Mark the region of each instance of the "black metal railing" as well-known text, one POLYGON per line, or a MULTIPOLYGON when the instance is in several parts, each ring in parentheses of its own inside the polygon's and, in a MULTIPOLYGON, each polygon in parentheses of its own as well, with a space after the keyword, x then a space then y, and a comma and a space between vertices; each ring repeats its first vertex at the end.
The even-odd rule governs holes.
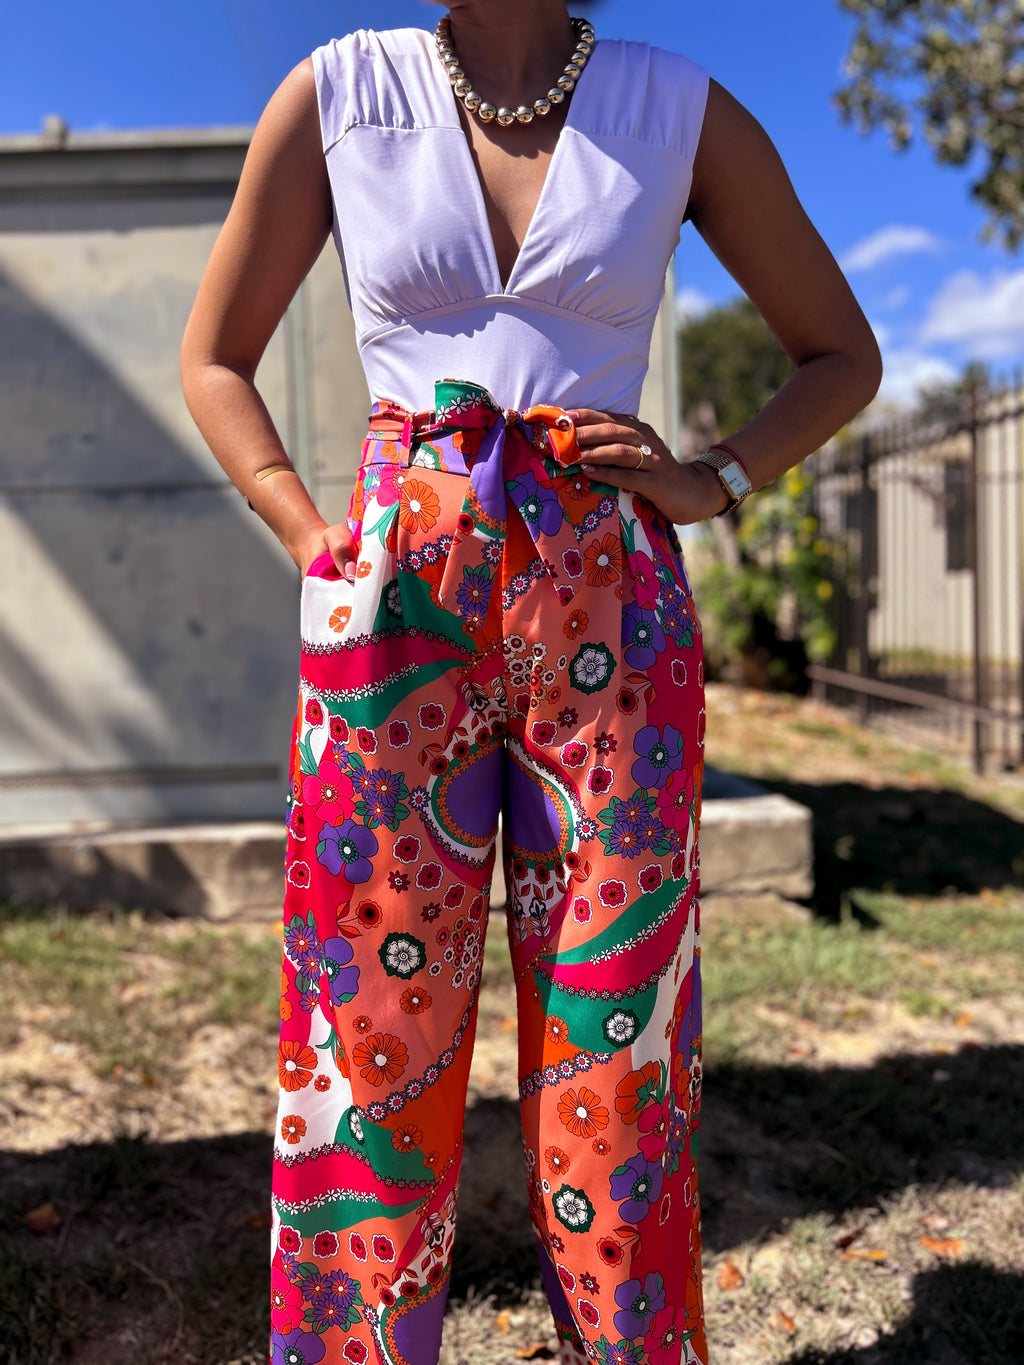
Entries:
POLYGON ((830 659, 809 669, 816 693, 838 701, 854 701, 862 714, 925 732, 919 737, 969 752, 976 770, 1024 765, 1024 385, 974 389, 965 398, 962 412, 931 423, 906 417, 868 431, 852 442, 834 442, 811 458, 819 531, 832 544, 835 645, 830 659))

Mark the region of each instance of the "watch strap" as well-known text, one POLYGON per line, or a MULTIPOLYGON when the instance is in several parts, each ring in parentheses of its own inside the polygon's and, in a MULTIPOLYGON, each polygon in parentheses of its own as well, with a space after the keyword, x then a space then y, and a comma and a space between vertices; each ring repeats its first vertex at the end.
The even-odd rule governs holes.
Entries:
POLYGON ((718 474, 720 481, 731 499, 722 510, 715 515, 723 515, 735 509, 753 490, 748 470, 742 458, 728 446, 723 443, 716 443, 696 456, 697 461, 707 464, 718 474), (738 495, 728 484, 723 476, 722 471, 731 465, 737 465, 748 485, 738 495))

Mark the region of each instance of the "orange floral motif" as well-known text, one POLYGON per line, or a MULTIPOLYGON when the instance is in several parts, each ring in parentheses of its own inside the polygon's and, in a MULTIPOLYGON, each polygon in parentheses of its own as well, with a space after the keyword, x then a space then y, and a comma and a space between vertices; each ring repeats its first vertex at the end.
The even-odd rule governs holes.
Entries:
POLYGON ((298 1143, 306 1133, 307 1127, 305 1120, 300 1115, 289 1115, 282 1118, 281 1131, 283 1139, 290 1144, 298 1143))
POLYGON ((432 998, 426 991, 417 987, 409 987, 403 992, 399 1003, 404 1012, 411 1014, 418 1014, 431 1007, 432 998))
POLYGON ((585 611, 578 609, 570 613, 563 625, 563 633, 570 639, 576 639, 589 627, 589 616, 585 611))
POLYGON ((356 572, 357 578, 366 578, 372 571, 372 563, 368 560, 360 560, 357 565, 356 572))
POLYGON ((660 1066, 654 1061, 645 1064, 643 1068, 629 1072, 617 1085, 615 1106, 617 1111, 626 1123, 635 1122, 640 1112, 655 1094, 661 1078, 660 1066))
POLYGON ((557 1043, 564 1043, 568 1041, 568 1027, 563 1019, 551 1015, 547 1020, 545 1026, 545 1035, 551 1041, 557 1043))
POLYGON ((347 605, 340 605, 330 614, 329 623, 331 629, 337 633, 341 633, 351 618, 351 607, 347 605))
POLYGON ((608 533, 599 539, 595 538, 584 552, 584 560, 586 579, 589 586, 608 586, 620 577, 623 565, 623 557, 620 537, 608 533))
POLYGON ((308 1084, 317 1065, 317 1055, 313 1048, 294 1040, 285 1040, 280 1043, 279 1052, 279 1081, 284 1090, 293 1091, 303 1088, 308 1084))
POLYGON ((386 1080, 390 1083, 396 1080, 404 1071, 408 1063, 408 1051, 404 1043, 392 1034, 374 1033, 354 1047, 352 1056, 364 1079, 374 1086, 379 1086, 386 1080))
POLYGON ((545 1150, 544 1157, 549 1169, 556 1175, 564 1175, 570 1168, 571 1163, 567 1154, 561 1149, 555 1146, 550 1146, 545 1150))
POLYGON ((563 1093, 558 1104, 559 1117, 564 1126, 576 1137, 591 1138, 600 1130, 608 1127, 609 1115, 607 1108, 601 1105, 599 1096, 587 1087, 582 1086, 578 1089, 570 1089, 563 1093))
POLYGON ((436 523, 440 510, 440 500, 432 488, 422 480, 410 478, 403 483, 400 497, 399 510, 399 521, 406 530, 414 532, 429 529, 436 523))
POLYGON ((398 1127, 392 1134, 392 1145, 396 1151, 413 1151, 422 1140, 423 1134, 421 1129, 411 1124, 405 1124, 398 1127))

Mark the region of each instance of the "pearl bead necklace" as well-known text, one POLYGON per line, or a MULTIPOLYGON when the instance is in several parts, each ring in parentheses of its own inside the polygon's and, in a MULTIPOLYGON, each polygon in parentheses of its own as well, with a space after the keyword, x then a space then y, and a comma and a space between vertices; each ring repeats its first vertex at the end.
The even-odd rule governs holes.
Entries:
POLYGON ((530 124, 536 116, 545 117, 554 105, 560 104, 571 95, 592 51, 595 41, 594 29, 587 20, 574 17, 571 21, 576 37, 576 48, 563 73, 545 97, 537 98, 532 106, 522 105, 515 109, 504 107, 498 108, 482 99, 473 88, 460 64, 452 43, 450 17, 446 14, 440 20, 435 31, 436 49, 456 96, 461 100, 467 109, 485 123, 495 122, 503 127, 516 123, 530 124))

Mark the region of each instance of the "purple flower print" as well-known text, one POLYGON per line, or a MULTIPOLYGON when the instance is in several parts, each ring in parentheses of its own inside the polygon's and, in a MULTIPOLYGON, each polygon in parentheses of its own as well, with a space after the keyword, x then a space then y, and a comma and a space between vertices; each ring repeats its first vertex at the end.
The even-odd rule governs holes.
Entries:
POLYGON ((322 827, 320 840, 317 845, 317 859, 333 875, 343 874, 350 883, 359 884, 369 880, 372 868, 370 859, 378 850, 378 840, 372 831, 350 819, 337 826, 326 824, 322 827))
POLYGON ((358 991, 359 967, 350 964, 354 955, 352 946, 347 939, 339 937, 325 939, 324 949, 326 956, 326 969, 329 985, 330 997, 333 1004, 339 1005, 352 999, 358 991))
POLYGON ((650 667, 665 647, 665 635, 653 611, 641 609, 635 602, 624 607, 622 622, 622 640, 625 661, 631 668, 642 669, 650 667))
POLYGON ((603 1336, 595 1345, 593 1358, 600 1365, 640 1365, 643 1354, 643 1343, 632 1343, 624 1339, 615 1344, 610 1342, 603 1336))
POLYGON ((283 1334, 275 1331, 272 1335, 272 1365, 318 1365, 326 1353, 326 1346, 322 1336, 314 1332, 303 1331, 300 1327, 283 1334))
POLYGON ((322 948, 316 929, 311 927, 301 916, 293 916, 285 932, 285 940, 288 953, 296 962, 310 955, 320 956, 322 948))
POLYGON ((527 525, 534 534, 538 531, 545 535, 554 535, 562 524, 564 513, 556 492, 552 489, 543 487, 528 470, 506 485, 508 493, 527 525))
POLYGON ((612 1199, 619 1203, 619 1216, 626 1222, 636 1224, 646 1217, 652 1205, 660 1195, 663 1179, 662 1167, 648 1161, 638 1153, 613 1172, 610 1177, 610 1191, 612 1199))
POLYGON ((656 726, 645 726, 637 734, 634 740, 634 749, 638 756, 631 768, 633 778, 641 788, 661 788, 672 773, 681 767, 683 759, 682 737, 679 731, 667 724, 661 732, 656 726))
POLYGON ((620 1307, 614 1315, 614 1325, 624 1338, 631 1339, 645 1334, 654 1316, 665 1305, 665 1290, 661 1274, 653 1270, 645 1276, 643 1283, 639 1279, 627 1281, 616 1288, 615 1301, 620 1307))
POLYGON ((485 564, 463 568, 463 583, 457 588, 456 597, 459 607, 459 614, 464 617, 478 612, 482 618, 486 614, 492 590, 492 580, 485 564))

